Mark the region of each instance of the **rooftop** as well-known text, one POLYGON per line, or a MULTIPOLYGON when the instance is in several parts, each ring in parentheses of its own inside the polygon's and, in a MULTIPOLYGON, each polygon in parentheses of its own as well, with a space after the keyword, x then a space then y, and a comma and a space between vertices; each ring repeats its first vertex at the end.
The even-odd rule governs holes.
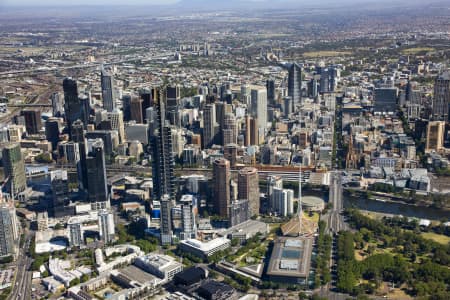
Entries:
POLYGON ((275 276, 300 277, 307 277, 309 274, 313 238, 303 238, 299 237, 295 238, 291 237, 281 237, 275 242, 267 272, 268 275, 275 276))
POLYGON ((182 243, 194 248, 195 248, 201 251, 206 252, 210 251, 225 244, 230 242, 230 240, 226 238, 217 238, 207 242, 203 242, 195 239, 190 239, 180 242, 182 243))

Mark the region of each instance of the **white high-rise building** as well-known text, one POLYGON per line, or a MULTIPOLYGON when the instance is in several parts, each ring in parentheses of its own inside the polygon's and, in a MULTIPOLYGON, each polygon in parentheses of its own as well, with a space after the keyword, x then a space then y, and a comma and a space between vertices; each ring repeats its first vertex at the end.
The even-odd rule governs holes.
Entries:
POLYGON ((78 247, 84 244, 83 233, 82 227, 82 223, 77 220, 68 224, 69 232, 69 242, 71 247, 78 247))
POLYGON ((182 231, 180 234, 180 239, 182 240, 196 238, 197 232, 196 220, 195 216, 197 208, 196 204, 197 200, 194 196, 190 195, 183 195, 180 200, 181 204, 182 220, 182 231))
POLYGON ((279 215, 284 216, 292 215, 294 212, 294 194, 293 190, 287 189, 278 188, 274 188, 272 198, 273 196, 273 201, 275 205, 272 209, 278 213, 279 215))
POLYGON ((121 143, 125 142, 126 139, 125 134, 125 129, 123 119, 123 114, 121 110, 115 109, 114 111, 110 112, 107 113, 107 117, 109 121, 110 120, 112 129, 117 131, 119 135, 120 144, 121 143))
POLYGON ((252 116, 257 119, 257 129, 266 129, 267 125, 267 91, 265 87, 254 87, 251 91, 251 100, 250 111, 252 116))
POLYGON ((215 105, 213 104, 209 104, 207 105, 206 105, 203 111, 203 148, 208 148, 213 144, 215 135, 216 118, 216 114, 215 105))
POLYGON ((114 217, 112 213, 106 210, 101 210, 103 211, 99 211, 98 215, 99 229, 100 239, 104 241, 105 243, 109 243, 113 241, 114 240, 115 230, 114 221, 114 217))
POLYGON ((275 206, 273 195, 273 191, 275 187, 276 188, 282 189, 283 187, 283 179, 279 176, 272 175, 268 177, 267 184, 267 198, 269 199, 270 203, 270 207, 272 208, 276 207, 275 206))

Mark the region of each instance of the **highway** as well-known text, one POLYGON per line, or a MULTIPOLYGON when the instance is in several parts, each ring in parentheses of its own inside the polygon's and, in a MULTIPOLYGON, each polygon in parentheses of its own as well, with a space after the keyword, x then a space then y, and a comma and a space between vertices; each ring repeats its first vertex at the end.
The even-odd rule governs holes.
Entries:
POLYGON ((61 72, 62 70, 79 69, 99 68, 102 65, 114 65, 124 63, 133 62, 139 60, 143 62, 148 61, 162 59, 167 58, 170 54, 158 54, 160 55, 146 56, 140 56, 118 60, 104 63, 97 62, 91 63, 78 64, 67 66, 43 67, 38 67, 25 69, 0 72, 0 78, 5 77, 10 78, 18 76, 31 75, 44 74, 57 72, 61 72))
POLYGON ((14 300, 31 299, 32 279, 32 273, 33 272, 29 271, 32 261, 32 260, 28 255, 28 251, 33 235, 29 233, 25 233, 26 237, 23 246, 19 251, 19 255, 17 261, 17 271, 13 287, 11 293, 8 298, 10 300, 14 300))

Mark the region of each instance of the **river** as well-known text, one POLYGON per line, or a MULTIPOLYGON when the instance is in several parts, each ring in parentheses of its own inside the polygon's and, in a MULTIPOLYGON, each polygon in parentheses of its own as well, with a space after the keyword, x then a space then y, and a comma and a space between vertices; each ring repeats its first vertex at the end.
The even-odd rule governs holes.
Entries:
POLYGON ((399 203, 391 202, 384 202, 375 200, 371 200, 362 198, 357 198, 348 196, 344 196, 344 208, 352 207, 368 211, 380 213, 387 214, 401 215, 407 217, 413 217, 422 219, 439 220, 443 220, 450 221, 450 211, 436 208, 428 207, 417 206, 399 203))

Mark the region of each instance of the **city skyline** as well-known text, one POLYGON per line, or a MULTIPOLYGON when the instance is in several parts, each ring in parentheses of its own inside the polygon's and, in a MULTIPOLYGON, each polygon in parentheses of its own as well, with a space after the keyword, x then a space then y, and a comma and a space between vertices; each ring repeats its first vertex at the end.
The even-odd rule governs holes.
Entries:
POLYGON ((449 0, 415 1, 397 0, 317 0, 199 0, 161 1, 75 0, 71 2, 17 0, 0 1, 0 266, 0 299, 148 299, 152 298, 193 300, 278 299, 450 299, 450 65, 449 0))

